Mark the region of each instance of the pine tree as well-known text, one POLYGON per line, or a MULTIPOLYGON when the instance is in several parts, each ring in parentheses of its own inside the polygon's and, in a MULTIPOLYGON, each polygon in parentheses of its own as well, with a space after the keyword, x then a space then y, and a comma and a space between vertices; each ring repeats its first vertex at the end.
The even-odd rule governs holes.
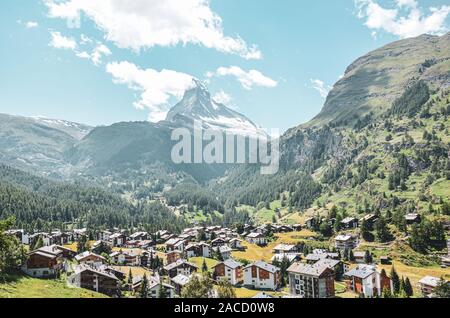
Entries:
POLYGON ((399 293, 400 291, 400 283, 401 285, 400 279, 396 271, 394 265, 391 270, 391 271, 390 275, 393 287, 393 294, 395 295, 399 293))
POLYGON ((167 289, 165 288, 162 282, 161 281, 159 285, 157 297, 163 299, 168 298, 169 296, 167 289))
POLYGON ((367 264, 371 264, 373 261, 372 254, 367 250, 365 251, 364 262, 367 264))
POLYGON ((132 273, 131 268, 130 268, 128 276, 128 280, 127 281, 129 285, 132 285, 133 281, 133 277, 132 273))
POLYGON ((148 296, 148 280, 146 274, 144 274, 143 279, 141 284, 141 288, 139 293, 139 297, 142 298, 147 298, 148 296))
POLYGON ((407 297, 412 297, 414 293, 413 290, 411 283, 408 277, 406 277, 404 285, 404 291, 407 297))
POLYGON ((208 271, 208 267, 206 263, 206 261, 207 260, 203 259, 202 270, 202 272, 206 272, 208 271))
POLYGON ((361 235, 365 241, 370 242, 372 242, 374 237, 373 236, 372 232, 371 234, 371 229, 369 223, 365 220, 363 220, 361 224, 361 235))

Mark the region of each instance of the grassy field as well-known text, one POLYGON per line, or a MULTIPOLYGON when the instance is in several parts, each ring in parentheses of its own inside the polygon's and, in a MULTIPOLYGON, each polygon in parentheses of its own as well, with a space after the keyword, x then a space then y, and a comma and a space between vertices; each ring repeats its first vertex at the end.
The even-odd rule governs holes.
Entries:
POLYGON ((201 271, 203 263, 203 260, 205 260, 208 268, 208 272, 212 272, 212 268, 219 263, 218 261, 213 259, 200 257, 192 257, 194 258, 190 258, 188 261, 198 266, 199 270, 200 271, 201 271))
POLYGON ((246 247, 246 251, 238 251, 232 252, 233 258, 238 259, 245 259, 250 261, 254 261, 263 260, 269 262, 273 255, 273 248, 277 245, 282 243, 289 244, 294 244, 311 237, 315 237, 314 233, 308 230, 303 230, 299 232, 285 233, 276 234, 276 240, 270 243, 264 247, 260 247, 256 245, 243 242, 244 247, 246 247))
POLYGON ((74 287, 68 286, 65 280, 47 280, 32 278, 20 275, 12 276, 6 283, 0 283, 0 298, 108 298, 107 296, 87 290, 74 287))
MULTIPOLYGON (((404 276, 409 278, 413 287, 416 296, 418 296, 420 290, 418 286, 418 281, 425 276, 443 277, 448 280, 450 279, 450 269, 445 269, 438 267, 416 267, 408 266, 398 261, 394 261, 393 264, 394 267, 400 277, 404 276)), ((389 276, 392 266, 392 265, 379 265, 379 269, 384 269, 389 276)))
POLYGON ((146 277, 152 276, 152 273, 147 269, 140 267, 119 266, 111 266, 115 269, 123 273, 128 277, 130 270, 131 268, 131 272, 134 278, 135 277, 139 276, 143 277, 145 275, 144 274, 148 276, 146 277))

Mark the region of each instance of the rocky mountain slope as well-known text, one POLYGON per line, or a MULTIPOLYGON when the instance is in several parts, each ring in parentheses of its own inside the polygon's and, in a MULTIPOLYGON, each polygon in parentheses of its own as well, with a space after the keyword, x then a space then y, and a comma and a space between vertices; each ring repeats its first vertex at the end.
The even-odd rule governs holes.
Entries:
POLYGON ((440 88, 446 88, 450 86, 450 33, 440 37, 425 35, 392 43, 374 51, 358 59, 348 67, 342 79, 337 82, 328 96, 321 113, 304 127, 320 126, 331 123, 338 126, 347 126, 352 127, 355 123, 371 113, 375 116, 382 115, 412 82, 422 79, 433 89, 440 88))

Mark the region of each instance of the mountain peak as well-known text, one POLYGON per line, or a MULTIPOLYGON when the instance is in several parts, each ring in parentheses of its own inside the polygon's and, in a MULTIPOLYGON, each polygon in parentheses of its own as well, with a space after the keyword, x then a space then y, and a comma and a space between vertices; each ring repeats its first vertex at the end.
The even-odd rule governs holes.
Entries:
POLYGON ((182 100, 169 111, 165 121, 180 126, 185 126, 192 127, 194 121, 202 121, 205 129, 214 129, 222 131, 227 130, 241 135, 260 136, 266 136, 264 132, 247 117, 235 111, 228 108, 224 105, 214 101, 206 85, 198 79, 193 79, 194 86, 185 92, 182 100))

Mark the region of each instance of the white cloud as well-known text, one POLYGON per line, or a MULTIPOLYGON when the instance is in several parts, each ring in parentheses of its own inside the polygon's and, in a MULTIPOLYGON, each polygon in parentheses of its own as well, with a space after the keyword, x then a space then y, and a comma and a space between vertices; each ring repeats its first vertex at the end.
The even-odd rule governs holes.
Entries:
POLYGON ((232 97, 228 94, 222 90, 218 92, 213 96, 213 100, 218 103, 220 104, 229 105, 232 100, 232 97))
POLYGON ((322 80, 316 79, 311 79, 310 81, 312 85, 313 88, 318 91, 322 98, 326 98, 332 88, 331 86, 325 84, 322 80))
POLYGON ((382 30, 402 38, 406 38, 418 36, 424 34, 441 35, 446 33, 448 29, 446 21, 450 13, 450 5, 444 5, 440 7, 429 7, 427 13, 421 8, 416 0, 395 0, 393 8, 385 8, 378 4, 376 0, 355 0, 355 5, 358 11, 357 17, 365 20, 365 26, 372 30, 372 36, 376 37, 378 31, 382 30))
POLYGON ((142 70, 132 63, 126 61, 122 62, 116 62, 108 63, 105 70, 112 75, 114 83, 127 85, 131 89, 140 92, 140 99, 133 104, 138 109, 147 109, 150 111, 149 116, 149 120, 153 122, 158 122, 165 119, 167 114, 169 101, 173 97, 180 99, 185 91, 193 87, 194 84, 192 76, 187 74, 165 69, 159 72, 153 69, 148 69, 142 70))
POLYGON ((25 27, 28 29, 36 28, 40 25, 36 22, 32 21, 29 21, 25 23, 25 27))
POLYGON ((136 0, 132 1, 116 0, 44 0, 48 8, 50 17, 74 19, 82 12, 94 22, 105 34, 106 39, 115 43, 118 47, 132 49, 136 51, 157 46, 169 47, 177 45, 196 44, 225 53, 237 54, 246 59, 261 59, 262 55, 255 45, 249 45, 239 36, 231 37, 224 34, 221 17, 212 11, 209 5, 209 0, 136 0))
POLYGON ((97 66, 101 64, 102 62, 102 57, 104 56, 108 56, 112 54, 108 47, 107 47, 103 44, 98 44, 94 49, 91 54, 91 61, 97 66))
POLYGON ((71 38, 63 36, 60 32, 51 32, 51 35, 52 39, 49 45, 55 48, 60 49, 67 49, 74 50, 77 48, 77 44, 75 40, 71 38))
POLYGON ((216 72, 207 72, 206 75, 209 78, 216 76, 218 77, 231 76, 235 77, 240 83, 245 90, 251 90, 254 86, 258 86, 272 88, 276 87, 278 84, 276 81, 264 75, 260 72, 256 70, 251 70, 247 72, 236 66, 229 67, 222 67, 218 68, 216 72))
MULTIPOLYGON (((60 32, 51 32, 52 40, 49 46, 59 49, 69 49, 75 52, 76 56, 83 59, 89 59, 96 66, 102 65, 102 59, 104 56, 108 56, 112 54, 109 48, 100 42, 99 42, 92 48, 89 54, 87 49, 82 50, 78 49, 79 46, 76 41, 72 38, 67 37, 63 36, 60 32)), ((86 46, 95 42, 84 35, 81 35, 80 46, 86 46)))

